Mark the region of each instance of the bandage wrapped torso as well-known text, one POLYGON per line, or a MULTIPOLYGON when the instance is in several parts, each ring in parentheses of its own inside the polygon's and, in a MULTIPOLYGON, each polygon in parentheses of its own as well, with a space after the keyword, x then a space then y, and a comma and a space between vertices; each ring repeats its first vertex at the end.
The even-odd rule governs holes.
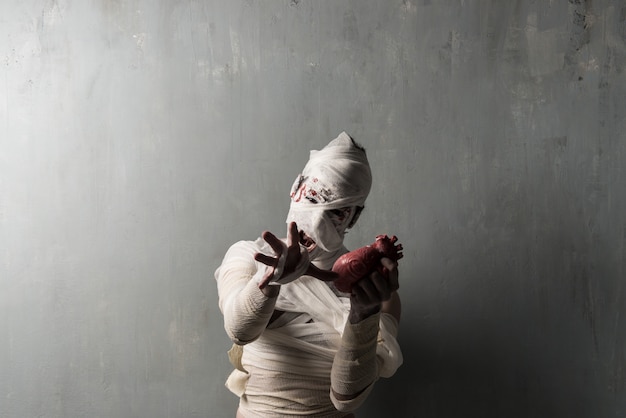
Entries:
MULTIPOLYGON (((300 416, 342 417, 362 404, 378 377, 390 377, 402 362, 402 355, 396 340, 397 322, 391 315, 384 313, 374 315, 356 324, 350 324, 347 320, 350 307, 349 297, 334 290, 331 285, 309 276, 305 276, 282 286, 278 298, 267 297, 258 288, 254 278, 264 266, 254 260, 254 253, 272 251, 262 239, 255 241, 241 241, 231 246, 215 275, 218 286, 220 308, 224 316, 226 332, 236 344, 230 354, 236 368, 227 381, 228 388, 240 397, 240 411, 246 418, 300 416), (339 399, 332 392, 358 396, 339 399)), ((339 251, 312 262, 319 268, 328 269, 339 256, 347 251, 342 247, 339 251)))

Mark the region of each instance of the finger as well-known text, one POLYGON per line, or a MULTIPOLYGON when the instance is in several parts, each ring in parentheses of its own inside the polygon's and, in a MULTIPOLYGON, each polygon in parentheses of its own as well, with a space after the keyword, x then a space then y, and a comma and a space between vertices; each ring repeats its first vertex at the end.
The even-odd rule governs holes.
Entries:
POLYGON ((398 265, 397 262, 394 261, 389 258, 385 257, 384 257, 380 259, 381 264, 390 271, 392 270, 396 270, 398 265))
POLYGON ((375 289, 376 289, 377 295, 382 301, 387 300, 391 297, 391 285, 389 281, 384 276, 377 272, 374 272, 370 277, 371 282, 375 289))
POLYGON ((257 253, 254 255, 254 259, 266 265, 271 267, 275 267, 278 263, 278 259, 275 257, 269 256, 265 254, 261 253, 257 253))
POLYGON ((310 263, 305 274, 316 278, 323 281, 332 281, 338 278, 340 275, 330 270, 324 270, 317 267, 310 263))
POLYGON ((270 282, 273 276, 272 274, 266 274, 263 278, 259 283, 258 285, 259 289, 264 289, 270 282))
POLYGON ((272 233, 268 231, 264 231, 262 235, 263 239, 270 245, 275 252, 279 255, 283 253, 284 243, 272 233))
POLYGON ((400 244, 396 247, 398 251, 397 258, 398 259, 399 259, 403 258, 403 254, 402 252, 403 248, 401 244, 400 244))
POLYGON ((287 239, 287 243, 288 247, 300 246, 299 245, 299 233, 297 228, 297 224, 294 222, 290 222, 288 228, 287 239))
POLYGON ((369 303, 368 299, 367 294, 363 288, 362 287, 355 284, 352 288, 351 291, 351 300, 355 303, 359 305, 368 305, 369 303))
POLYGON ((370 278, 365 278, 353 285, 353 293, 357 294, 362 303, 366 304, 370 304, 379 303, 382 301, 381 297, 376 287, 370 278))
POLYGON ((399 287, 399 280, 398 263, 388 258, 385 257, 381 259, 381 263, 386 271, 386 276, 388 279, 390 284, 393 291, 397 290, 399 287))

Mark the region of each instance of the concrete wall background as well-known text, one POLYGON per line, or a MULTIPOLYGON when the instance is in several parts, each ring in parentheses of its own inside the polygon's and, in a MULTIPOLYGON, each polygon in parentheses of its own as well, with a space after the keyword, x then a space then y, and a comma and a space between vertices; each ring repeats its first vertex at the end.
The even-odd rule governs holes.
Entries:
POLYGON ((398 234, 406 250, 401 264, 404 313, 400 336, 406 362, 394 379, 382 381, 358 417, 626 417, 625 291, 626 225, 626 5, 621 1, 510 1, 292 1, 4 0, 0 10, 0 417, 231 417, 237 400, 222 386, 230 368, 225 353, 229 343, 223 330, 212 273, 232 241, 255 238, 264 229, 283 232, 290 185, 314 147, 318 149, 344 129, 367 146, 375 181, 366 211, 348 241, 353 247, 367 243, 378 233, 398 234))

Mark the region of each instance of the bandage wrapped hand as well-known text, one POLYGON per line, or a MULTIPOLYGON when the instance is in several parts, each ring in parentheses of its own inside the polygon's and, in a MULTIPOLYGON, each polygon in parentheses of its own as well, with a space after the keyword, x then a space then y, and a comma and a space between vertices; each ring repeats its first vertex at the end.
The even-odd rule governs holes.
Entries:
POLYGON ((271 246, 277 256, 273 257, 262 253, 255 253, 255 260, 266 265, 267 267, 264 272, 260 272, 257 278, 259 288, 262 289, 269 285, 283 285, 291 282, 304 275, 309 275, 325 281, 330 281, 337 278, 337 274, 330 271, 321 270, 310 263, 309 256, 307 249, 299 243, 299 235, 297 226, 295 222, 291 222, 288 227, 288 230, 286 243, 267 230, 262 235, 263 239, 271 246))

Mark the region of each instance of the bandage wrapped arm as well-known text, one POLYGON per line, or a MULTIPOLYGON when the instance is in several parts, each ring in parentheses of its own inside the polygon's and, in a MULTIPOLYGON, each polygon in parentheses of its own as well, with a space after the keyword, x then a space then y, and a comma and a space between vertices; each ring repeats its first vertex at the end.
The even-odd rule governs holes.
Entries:
POLYGON ((254 261, 254 254, 258 251, 258 247, 253 242, 241 241, 231 246, 227 252, 221 265, 215 272, 218 288, 220 310, 224 316, 224 326, 227 333, 233 342, 239 345, 244 345, 253 341, 259 337, 266 327, 272 315, 276 301, 276 297, 267 297, 258 287, 258 278, 264 274, 265 267, 254 261))
POLYGON ((363 403, 373 388, 374 384, 379 377, 391 377, 403 361, 401 350, 396 340, 398 325, 397 320, 391 315, 387 313, 380 313, 371 316, 360 322, 353 324, 348 321, 345 326, 340 349, 335 356, 331 373, 331 399, 335 407, 342 412, 354 411, 363 403))
POLYGON ((331 399, 335 407, 340 411, 351 411, 356 409, 367 397, 378 377, 378 363, 376 351, 380 314, 375 314, 355 324, 347 322, 342 336, 341 345, 335 356, 331 372, 331 399))

